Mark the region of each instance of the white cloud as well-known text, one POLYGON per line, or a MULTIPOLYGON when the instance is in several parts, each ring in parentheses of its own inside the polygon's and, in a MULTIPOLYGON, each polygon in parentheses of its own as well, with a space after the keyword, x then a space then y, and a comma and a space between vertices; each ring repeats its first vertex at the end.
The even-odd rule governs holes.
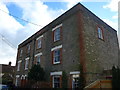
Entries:
MULTIPOLYGON (((24 40, 31 36, 33 34, 37 31, 41 29, 43 27, 33 25, 29 23, 24 26, 22 25, 11 16, 10 15, 5 13, 1 11, 0 12, 0 33, 1 33, 11 42, 15 44, 13 45, 17 45, 16 46, 24 40)), ((12 2, 12 4, 14 4, 21 8, 23 12, 21 13, 23 13, 23 17, 24 19, 37 24, 43 26, 47 25, 50 22, 54 19, 59 15, 65 11, 61 9, 59 10, 54 10, 50 8, 48 8, 48 6, 39 1, 35 1, 37 2, 12 2)), ((15 65, 16 57, 16 52, 17 54, 16 50, 14 50, 3 41, 1 39, 0 43, 2 43, 1 47, 0 48, 0 53, 3 53, 1 54, 0 55, 0 63, 2 64, 6 64, 4 63, 8 64, 9 61, 12 61, 12 65, 15 65), (4 51, 6 52, 3 52, 4 51)), ((11 4, 11 2, 7 3, 2 3, 1 1, 0 5, 0 9, 4 10, 5 12, 9 13, 8 8, 7 9, 6 4, 11 4)))
MULTIPOLYGON (((106 19, 103 19, 104 23, 105 22, 109 25, 116 30, 117 30, 118 38, 119 44, 120 42, 120 32, 118 28, 118 22, 114 22, 110 20, 106 19)), ((120 48, 120 43, 119 46, 120 48)))
POLYGON ((67 7, 68 9, 72 7, 76 4, 81 1, 84 1, 82 0, 64 0, 64 2, 67 2, 67 7))
POLYGON ((8 32, 12 34, 15 34, 17 30, 24 27, 11 16, 9 16, 7 13, 9 13, 8 9, 7 8, 3 3, 0 3, 0 9, 2 9, 0 10, 0 32, 3 32, 4 31, 4 32, 8 32), (1 10, 3 10, 2 12, 1 10), (16 27, 14 25, 16 25, 16 27), (6 11, 4 12, 4 11, 6 11), (6 12, 6 13, 5 13, 6 12))
POLYGON ((4 42, 1 41, 0 43, 2 43, 0 47, 0 63, 4 64, 8 64, 11 60, 13 66, 14 64, 15 66, 16 60, 16 54, 17 50, 12 48, 4 43, 4 42))
MULTIPOLYGON (((111 0, 107 5, 103 6, 103 8, 108 9, 112 10, 111 11, 116 13, 117 14, 113 16, 112 19, 113 19, 116 20, 114 19, 118 20, 119 12, 118 14, 119 11, 118 10, 119 8, 117 7, 120 7, 120 0, 111 0), (119 4, 118 5, 118 3, 119 3, 119 4)), ((108 20, 105 20, 105 21, 118 31, 118 35, 119 43, 120 43, 120 30, 118 28, 118 22, 116 23, 112 21, 108 20)), ((118 45, 120 46, 120 44, 118 45)))
MULTIPOLYGON (((1 2, 0 3, 0 8, 2 11, 0 11, 0 35, 2 34, 7 37, 7 40, 8 38, 10 42, 11 41, 15 39, 16 38, 15 35, 16 37, 16 32, 20 29, 24 28, 23 27, 20 23, 15 20, 14 17, 13 17, 6 13, 10 13, 9 12, 5 4, 1 2), (5 11, 6 12, 2 12, 4 11, 5 11)), ((6 42, 2 39, 4 39, 1 35, 0 38, 0 62, 1 64, 5 64, 6 63, 7 65, 10 60, 12 63, 12 65, 15 65, 16 55, 16 50, 11 48, 11 47, 6 44, 9 42, 6 42)))
POLYGON ((118 13, 116 13, 113 17, 112 15, 112 19, 118 19, 118 13))
POLYGON ((116 30, 118 31, 118 22, 114 22, 108 19, 101 19, 116 30))
POLYGON ((117 12, 118 10, 118 3, 120 0, 112 0, 106 5, 102 7, 104 8, 108 8, 112 11, 117 12))

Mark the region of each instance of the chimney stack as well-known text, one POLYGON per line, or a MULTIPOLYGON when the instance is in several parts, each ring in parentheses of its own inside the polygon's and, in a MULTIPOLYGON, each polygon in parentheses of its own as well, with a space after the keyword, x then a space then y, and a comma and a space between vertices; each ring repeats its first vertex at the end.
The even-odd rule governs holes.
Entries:
POLYGON ((9 66, 11 66, 11 62, 9 62, 9 66))

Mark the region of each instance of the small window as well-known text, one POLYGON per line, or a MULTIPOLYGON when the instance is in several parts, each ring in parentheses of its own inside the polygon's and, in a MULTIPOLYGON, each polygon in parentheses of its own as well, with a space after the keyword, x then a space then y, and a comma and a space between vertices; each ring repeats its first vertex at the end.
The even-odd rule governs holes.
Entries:
POLYGON ((18 86, 18 77, 16 77, 16 86, 18 86))
POLYGON ((73 75, 72 84, 72 88, 74 88, 74 89, 79 87, 79 75, 75 74, 77 75, 73 75))
POLYGON ((53 60, 54 64, 56 64, 60 63, 60 49, 56 49, 58 50, 54 50, 53 53, 53 60))
POLYGON ((38 39, 37 42, 37 49, 41 48, 41 43, 42 45, 41 40, 42 39, 38 39))
POLYGON ((28 69, 29 59, 28 57, 25 61, 25 70, 27 70, 28 69))
POLYGON ((21 61, 18 61, 17 71, 20 71, 21 61))
POLYGON ((54 32, 54 42, 60 40, 60 28, 61 27, 57 28, 54 32))
POLYGON ((20 57, 22 57, 23 51, 24 50, 20 50, 20 57))
POLYGON ((40 57, 42 56, 39 55, 35 58, 37 58, 36 62, 37 60, 37 64, 40 64, 40 57))
POLYGON ((103 40, 103 31, 99 26, 98 29, 98 38, 103 40))
POLYGON ((53 88, 60 88, 60 76, 53 76, 53 88))
POLYGON ((19 77, 16 77, 15 84, 17 87, 19 84, 19 77))
POLYGON ((30 45, 31 44, 27 45, 27 53, 30 53, 30 45))

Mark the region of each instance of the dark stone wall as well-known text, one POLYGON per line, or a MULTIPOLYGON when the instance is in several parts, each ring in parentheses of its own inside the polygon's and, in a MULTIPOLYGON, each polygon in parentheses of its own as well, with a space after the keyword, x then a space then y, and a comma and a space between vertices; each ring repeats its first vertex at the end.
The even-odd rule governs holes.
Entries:
POLYGON ((117 32, 112 28, 106 24, 97 17, 96 17, 88 11, 85 9, 83 9, 82 16, 83 16, 84 32, 85 49, 86 67, 87 68, 86 72, 88 76, 87 77, 88 82, 95 81, 93 80, 101 78, 101 74, 103 74, 102 72, 105 70, 110 70, 114 64, 115 65, 118 66, 118 52, 119 48, 118 47, 118 43, 117 32), (104 40, 99 39, 98 36, 97 28, 98 26, 102 28, 103 30, 104 40))
MULTIPOLYGON (((51 28, 45 33, 43 35, 42 50, 40 50, 42 51, 38 50, 43 53, 42 57, 41 66, 45 69, 46 73, 46 78, 47 76, 49 81, 50 77, 50 72, 61 71, 65 71, 69 76, 70 71, 74 71, 78 70, 79 62, 80 58, 79 60, 79 34, 76 24, 76 15, 74 15, 62 21, 62 40, 61 40, 57 42, 53 42, 52 37, 52 28, 51 28), (62 63, 60 64, 55 64, 57 65, 52 64, 52 54, 51 49, 56 46, 60 46, 58 45, 62 45, 62 63)), ((58 25, 61 24, 60 22, 58 25)))

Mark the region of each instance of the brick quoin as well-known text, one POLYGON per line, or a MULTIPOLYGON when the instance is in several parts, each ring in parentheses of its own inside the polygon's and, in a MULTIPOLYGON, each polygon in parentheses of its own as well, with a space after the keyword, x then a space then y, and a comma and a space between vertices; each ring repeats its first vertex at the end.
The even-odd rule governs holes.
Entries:
MULTIPOLYGON (((77 15, 77 24, 80 35, 79 34, 80 46, 80 64, 81 64, 83 68, 83 72, 86 73, 86 66, 85 53, 85 47, 83 46, 85 46, 84 42, 84 38, 83 31, 84 30, 83 23, 83 17, 81 12, 78 12, 77 15)), ((86 77, 86 75, 84 74, 85 79, 86 77)))

